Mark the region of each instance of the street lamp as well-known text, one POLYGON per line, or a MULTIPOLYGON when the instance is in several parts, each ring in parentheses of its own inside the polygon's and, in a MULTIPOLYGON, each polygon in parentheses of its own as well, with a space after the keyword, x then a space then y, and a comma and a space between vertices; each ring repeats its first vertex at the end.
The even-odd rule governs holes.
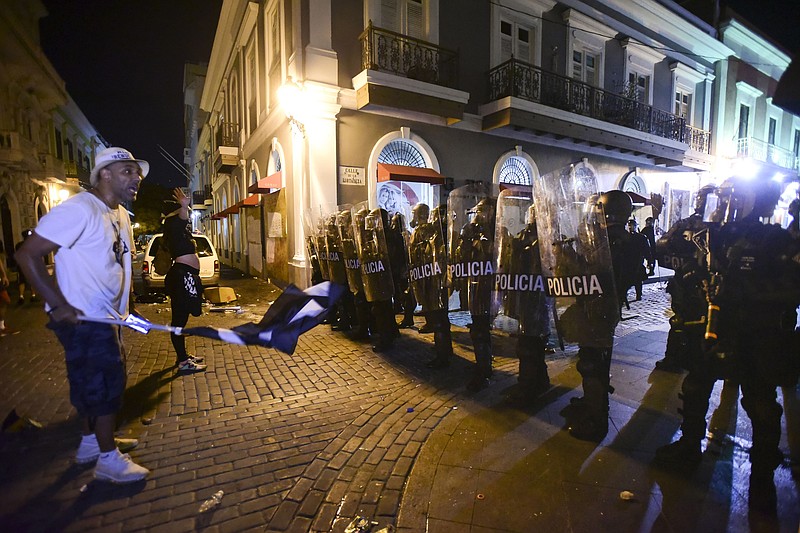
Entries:
POLYGON ((303 136, 305 135, 305 128, 302 122, 298 119, 303 108, 303 89, 289 75, 286 82, 278 89, 278 98, 291 125, 294 131, 303 136))

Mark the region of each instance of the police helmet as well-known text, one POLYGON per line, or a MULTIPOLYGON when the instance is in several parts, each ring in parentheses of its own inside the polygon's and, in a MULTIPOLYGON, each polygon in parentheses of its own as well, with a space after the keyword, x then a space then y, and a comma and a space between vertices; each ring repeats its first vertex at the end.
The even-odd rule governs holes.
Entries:
POLYGON ((336 219, 337 225, 344 227, 349 226, 352 221, 352 217, 350 209, 342 209, 337 215, 336 219))
POLYGON ((525 220, 526 224, 535 224, 536 222, 536 213, 535 204, 531 204, 527 209, 526 211, 525 220))
POLYGON ((632 214, 633 206, 630 196, 626 193, 620 190, 612 190, 601 194, 598 200, 598 205, 602 207, 607 224, 611 225, 618 224, 625 224, 632 214))
POLYGON ((468 220, 473 223, 482 224, 489 222, 493 214, 494 204, 494 199, 488 198, 482 198, 477 204, 467 211, 468 215, 468 220))
POLYGON ((382 209, 372 209, 369 213, 365 215, 365 222, 364 220, 365 229, 370 230, 374 230, 381 227, 382 209))
POLYGON ((695 213, 700 215, 704 214, 706 207, 707 199, 708 195, 714 193, 717 187, 713 184, 707 184, 700 188, 697 193, 695 197, 694 209, 695 213))
POLYGON ((430 213, 430 209, 428 205, 424 203, 417 203, 412 209, 412 219, 410 225, 413 227, 421 223, 425 223, 428 221, 430 213))
POLYGON ((735 177, 724 181, 717 191, 720 202, 721 213, 720 222, 728 222, 741 221, 745 219, 757 220, 762 217, 767 218, 771 217, 780 196, 780 186, 772 180, 751 180, 735 177))

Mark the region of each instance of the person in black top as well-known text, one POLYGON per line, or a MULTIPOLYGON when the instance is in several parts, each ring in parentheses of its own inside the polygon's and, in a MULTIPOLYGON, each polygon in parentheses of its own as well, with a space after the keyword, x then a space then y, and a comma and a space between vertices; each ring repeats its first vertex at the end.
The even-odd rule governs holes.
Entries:
POLYGON ((657 259, 655 255, 656 243, 655 235, 654 218, 652 217, 647 217, 645 221, 645 227, 639 231, 647 238, 651 253, 651 255, 648 259, 648 276, 654 275, 654 271, 657 259))
MULTIPOLYGON (((642 301, 643 280, 647 278, 647 271, 644 264, 652 265, 652 251, 650 247, 649 240, 645 234, 636 230, 637 222, 632 218, 628 220, 627 229, 631 235, 631 239, 635 252, 638 257, 638 262, 641 268, 636 268, 636 271, 631 273, 635 294, 636 301, 642 301)), ((627 302, 627 293, 624 300, 627 302)))
MULTIPOLYGON (((185 327, 190 314, 196 317, 202 315, 203 287, 199 276, 200 264, 194 240, 191 233, 191 223, 189 219, 189 199, 179 187, 173 190, 174 201, 167 201, 163 210, 164 214, 162 243, 167 245, 174 262, 165 278, 165 289, 170 299, 172 315, 171 323, 173 327, 185 327)), ((184 337, 180 335, 170 334, 172 343, 176 352, 178 372, 184 374, 205 371, 207 366, 203 362, 203 358, 187 354, 184 337)))

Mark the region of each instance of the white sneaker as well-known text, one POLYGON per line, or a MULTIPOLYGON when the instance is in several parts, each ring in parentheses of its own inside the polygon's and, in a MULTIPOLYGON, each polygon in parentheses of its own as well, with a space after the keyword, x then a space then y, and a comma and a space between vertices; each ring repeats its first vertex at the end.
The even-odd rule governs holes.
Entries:
POLYGON ((128 454, 122 454, 118 450, 114 450, 106 457, 101 456, 98 460, 95 468, 94 477, 99 480, 106 480, 115 483, 128 483, 138 481, 143 479, 149 474, 149 470, 133 462, 128 454))
MULTIPOLYGON (((91 434, 83 437, 76 453, 75 460, 76 464, 88 464, 97 460, 101 452, 95 435, 91 434)), ((138 440, 132 439, 115 438, 115 443, 120 452, 125 453, 135 448, 138 444, 138 440)))

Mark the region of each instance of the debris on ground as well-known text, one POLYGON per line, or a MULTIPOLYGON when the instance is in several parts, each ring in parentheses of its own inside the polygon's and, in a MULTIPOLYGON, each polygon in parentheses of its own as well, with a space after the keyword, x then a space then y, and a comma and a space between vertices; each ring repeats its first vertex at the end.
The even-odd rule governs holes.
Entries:
POLYGON ((25 415, 20 416, 16 411, 16 409, 12 409, 5 419, 2 424, 2 432, 14 433, 33 428, 34 429, 40 429, 44 426, 39 422, 25 415))

